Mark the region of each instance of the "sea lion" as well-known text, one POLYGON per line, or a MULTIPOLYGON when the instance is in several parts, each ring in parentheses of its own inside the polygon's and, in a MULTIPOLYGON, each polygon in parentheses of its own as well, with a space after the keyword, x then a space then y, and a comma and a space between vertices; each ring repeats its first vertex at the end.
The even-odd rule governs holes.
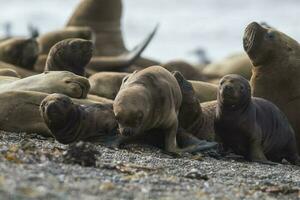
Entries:
POLYGON ((63 40, 73 38, 78 38, 88 40, 94 40, 94 37, 92 29, 88 27, 82 26, 77 27, 75 26, 71 26, 60 29, 43 34, 38 37, 37 36, 37 41, 40 46, 41 51, 40 54, 43 55, 47 55, 52 47, 57 43, 63 40))
POLYGON ((20 78, 8 76, 0 76, 0 85, 3 84, 11 83, 15 81, 20 80, 20 78))
MULTIPOLYGON (((124 44, 121 28, 121 20, 123 8, 121 0, 112 0, 108 1, 104 0, 82 0, 77 7, 67 23, 67 26, 88 26, 94 31, 96 35, 95 56, 106 57, 115 56, 126 55, 128 51, 124 44)), ((137 61, 138 65, 145 67, 151 66, 157 64, 157 62, 150 59, 139 58, 138 55, 135 60, 137 61)), ((104 69, 100 71, 109 71, 104 69)))
POLYGON ((90 140, 92 141, 96 139, 98 140, 104 141, 113 139, 117 134, 118 125, 113 112, 111 104, 95 104, 86 106, 74 104, 72 100, 68 96, 60 94, 53 94, 46 97, 41 103, 40 108, 41 115, 53 135, 57 141, 64 144, 68 144, 80 140, 90 140))
POLYGON ((45 71, 69 71, 81 76, 85 76, 85 67, 89 62, 92 56, 93 52, 93 44, 91 41, 77 38, 73 38, 71 39, 66 39, 59 42, 52 47, 50 51, 46 62, 45 71))
POLYGON ((12 38, 7 40, 0 43, 0 60, 4 62, 24 68, 30 70, 32 70, 35 63, 38 57, 39 51, 39 47, 37 41, 34 39, 12 38))
POLYGON ((0 69, 0 76, 4 76, 15 77, 20 78, 20 76, 15 70, 7 68, 3 68, 5 69, 0 69))
POLYGON ((251 97, 251 89, 248 80, 238 75, 227 75, 221 79, 218 94, 215 123, 214 122, 215 132, 220 138, 224 146, 230 148, 237 154, 244 156, 247 160, 261 162, 267 162, 269 161, 280 162, 285 159, 294 164, 300 165, 300 160, 297 151, 296 140, 294 131, 285 116, 276 105, 269 101, 262 98, 251 97))
POLYGON ((253 96, 261 97, 273 102, 276 105, 284 112, 295 131, 298 144, 298 150, 300 153, 300 117, 298 111, 300 108, 300 62, 300 46, 298 42, 281 32, 272 28, 264 27, 255 22, 248 25, 245 31, 243 45, 244 43, 244 48, 252 62, 253 66, 252 69, 251 86, 253 90, 253 96))
POLYGON ((148 133, 152 130, 160 130, 165 137, 164 144, 165 142, 164 149, 168 152, 179 154, 183 152, 193 152, 203 150, 204 147, 200 145, 193 145, 182 149, 178 147, 176 138, 178 126, 177 114, 178 114, 182 99, 180 88, 174 76, 168 71, 162 67, 158 66, 153 66, 134 73, 124 78, 121 88, 114 101, 113 108, 117 122, 118 121, 120 132, 122 134, 123 138, 116 143, 117 146, 124 142, 124 141, 139 137, 143 137, 143 135, 148 133))
MULTIPOLYGON (((1 111, 0 120, 0 129, 6 131, 11 132, 15 132, 36 133, 45 136, 52 136, 51 132, 48 128, 40 114, 39 108, 42 101, 50 94, 32 91, 18 91, 9 91, 0 93, 0 113, 1 111)), ((79 105, 87 105, 102 104, 97 102, 86 99, 70 99, 75 103, 79 105)))
MULTIPOLYGON (((130 74, 128 73, 114 72, 99 72, 89 77, 89 80, 91 85, 90 94, 92 94, 111 99, 114 99, 119 90, 122 83, 122 79, 126 76, 130 74)), ((217 99, 217 85, 200 81, 189 81, 192 85, 195 92, 196 97, 198 98, 200 102, 205 102, 215 100, 217 99)))
POLYGON ((10 69, 16 71, 22 78, 32 76, 32 75, 36 75, 37 73, 33 71, 19 67, 20 66, 17 66, 7 63, 0 61, 0 69, 10 69))
POLYGON ((90 81, 91 88, 89 93, 92 94, 111 99, 114 99, 119 91, 120 87, 122 83, 122 79, 126 76, 130 74, 129 73, 111 72, 99 72, 89 77, 89 83, 90 81))
POLYGON ((214 123, 215 113, 217 102, 215 101, 206 102, 201 104, 195 92, 191 82, 187 81, 183 75, 180 72, 176 71, 173 74, 177 81, 180 87, 182 95, 182 101, 178 116, 179 126, 188 132, 188 133, 192 134, 198 138, 202 140, 215 141, 217 140, 215 135, 214 128, 214 123))
POLYGON ((61 93, 69 96, 75 98, 86 98, 88 92, 90 87, 88 80, 85 78, 66 71, 54 71, 50 72, 47 72, 22 79, 14 81, 15 82, 0 85, 0 93, 14 90, 33 91, 49 93, 49 94, 54 93, 61 93))
POLYGON ((250 60, 246 54, 244 53, 237 53, 224 59, 217 62, 212 63, 208 65, 202 70, 202 74, 208 78, 213 79, 220 78, 228 74, 237 74, 241 75, 247 79, 250 80, 251 76, 251 67, 252 65, 250 60))
POLYGON ((207 79, 201 74, 199 70, 198 70, 190 64, 182 60, 173 60, 175 61, 171 61, 161 65, 166 69, 171 72, 175 71, 179 71, 185 78, 189 80, 206 81, 207 79))

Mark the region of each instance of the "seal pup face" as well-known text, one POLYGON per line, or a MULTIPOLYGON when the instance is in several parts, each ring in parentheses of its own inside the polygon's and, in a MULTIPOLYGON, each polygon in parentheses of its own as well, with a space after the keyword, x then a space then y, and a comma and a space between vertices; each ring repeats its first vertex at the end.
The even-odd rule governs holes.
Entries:
POLYGON ((242 76, 238 75, 230 74, 232 75, 227 75, 223 77, 220 81, 219 86, 218 96, 218 100, 224 108, 233 109, 237 109, 242 107, 250 102, 251 96, 251 91, 249 82, 244 78, 242 76))
POLYGON ((46 79, 48 83, 53 85, 57 85, 57 89, 58 91, 60 87, 62 87, 63 91, 66 91, 68 96, 75 98, 86 98, 90 88, 90 85, 88 79, 84 77, 80 76, 77 75, 71 72, 65 71, 49 71, 43 73, 44 79, 46 79))
POLYGON ((92 41, 76 38, 71 39, 67 39, 57 43, 51 49, 48 57, 46 63, 46 71, 70 71, 78 75, 85 76, 85 67, 89 62, 93 54, 93 45, 92 41))
POLYGON ((9 39, 1 43, 0 44, 0 60, 2 60, 5 62, 22 67, 28 69, 33 69, 33 67, 38 57, 39 53, 39 46, 36 40, 34 39, 20 39, 12 38, 14 39, 9 39))
POLYGON ((243 43, 244 49, 248 55, 252 62, 254 66, 257 66, 272 62, 277 62, 284 57, 288 58, 290 53, 293 52, 293 49, 298 48, 298 42, 294 40, 285 34, 274 29, 269 26, 263 25, 263 26, 255 22, 252 22, 246 27, 243 38, 243 43))
POLYGON ((147 104, 147 99, 145 95, 145 89, 141 86, 134 86, 122 90, 119 92, 114 101, 114 105, 113 106, 116 119, 119 125, 120 133, 127 136, 132 135, 138 134, 139 131, 142 131, 141 128, 144 122, 145 117, 150 108, 147 108, 148 102, 147 104))

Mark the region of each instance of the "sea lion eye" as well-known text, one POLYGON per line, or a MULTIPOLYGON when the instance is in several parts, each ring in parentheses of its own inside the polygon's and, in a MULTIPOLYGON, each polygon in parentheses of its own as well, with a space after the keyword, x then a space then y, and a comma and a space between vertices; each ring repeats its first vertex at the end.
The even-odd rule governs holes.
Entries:
POLYGON ((269 32, 266 34, 266 38, 270 40, 273 40, 275 37, 275 33, 273 32, 269 32))

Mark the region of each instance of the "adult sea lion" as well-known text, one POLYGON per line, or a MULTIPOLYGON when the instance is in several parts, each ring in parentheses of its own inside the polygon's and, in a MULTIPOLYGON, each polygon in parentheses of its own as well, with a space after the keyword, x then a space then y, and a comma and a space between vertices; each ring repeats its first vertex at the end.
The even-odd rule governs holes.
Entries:
MULTIPOLYGON (((119 90, 122 83, 122 79, 126 76, 130 74, 128 73, 114 72, 99 72, 89 77, 89 79, 91 86, 90 93, 96 95, 107 98, 112 99, 114 99, 119 90)), ((217 99, 217 85, 200 81, 189 81, 192 85, 195 92, 196 97, 201 101, 199 102, 205 102, 215 100, 217 99)))
POLYGON ((69 96, 75 98, 86 98, 88 92, 90 87, 88 80, 85 78, 66 71, 54 71, 50 72, 47 72, 22 79, 9 83, 0 85, 0 93, 14 90, 33 91, 49 93, 61 93, 69 96))
POLYGON ((16 71, 22 78, 27 77, 34 75, 38 74, 37 73, 31 70, 26 69, 18 66, 15 66, 15 65, 0 61, 0 69, 8 69, 16 71))
POLYGON ((92 56, 93 52, 93 44, 91 41, 77 38, 73 38, 71 39, 66 39, 59 42, 52 47, 50 51, 46 62, 45 71, 69 71, 81 76, 85 76, 85 67, 89 62, 92 56))
MULTIPOLYGON (((82 0, 77 7, 67 23, 67 26, 88 26, 95 32, 96 36, 95 52, 95 56, 107 57, 114 56, 124 55, 129 54, 124 44, 121 28, 121 20, 123 8, 121 0, 112 0, 108 1, 104 0, 82 0)), ((147 59, 136 57, 137 64, 146 67, 151 66, 157 64, 157 62, 147 59)))
POLYGON ((199 70, 194 67, 190 64, 182 60, 173 60, 175 61, 171 61, 161 65, 166 69, 171 72, 175 71, 179 71, 185 78, 189 80, 206 81, 207 79, 201 74, 199 70))
POLYGON ((34 39, 12 38, 7 40, 0 43, 0 60, 4 62, 24 68, 30 70, 32 70, 35 63, 38 57, 39 51, 39 47, 37 41, 34 39))
POLYGON ((252 62, 253 66, 252 70, 251 85, 253 89, 253 96, 264 98, 271 101, 276 105, 284 112, 295 131, 298 144, 298 150, 300 153, 300 116, 298 112, 300 108, 300 48, 299 43, 287 35, 279 31, 272 28, 264 27, 255 22, 253 22, 247 26, 244 35, 244 48, 252 62))
POLYGON ((134 73, 126 77, 123 81, 121 88, 114 101, 113 107, 115 115, 119 125, 120 132, 124 137, 115 144, 118 145, 133 138, 141 137, 153 130, 161 131, 164 136, 164 149, 169 152, 174 153, 190 152, 199 151, 208 147, 205 145, 193 145, 182 149, 178 147, 176 138, 178 126, 178 121, 177 117, 182 99, 180 88, 174 76, 167 70, 159 66, 153 66, 134 73))
POLYGON ((251 67, 252 65, 250 60, 246 54, 244 53, 237 53, 239 54, 235 54, 217 62, 212 63, 208 65, 202 70, 202 74, 207 77, 210 78, 220 78, 228 74, 237 74, 241 75, 247 79, 250 80, 251 76, 251 67))
POLYGON ((281 112, 277 106, 269 101, 262 98, 251 97, 251 90, 249 82, 241 76, 237 75, 227 75, 221 79, 219 87, 218 98, 218 104, 216 109, 215 128, 215 132, 220 138, 224 146, 233 150, 236 154, 243 155, 246 159, 251 161, 266 162, 270 161, 279 162, 285 159, 294 164, 300 165, 300 160, 297 151, 296 140, 294 132, 285 115, 281 112))
POLYGON ((53 135, 59 143, 68 144, 80 140, 91 140, 104 141, 111 140, 116 137, 117 133, 118 125, 113 112, 111 104, 104 104, 82 105, 74 104, 72 100, 68 96, 60 94, 53 94, 46 97, 41 103, 40 108, 41 115, 53 135))

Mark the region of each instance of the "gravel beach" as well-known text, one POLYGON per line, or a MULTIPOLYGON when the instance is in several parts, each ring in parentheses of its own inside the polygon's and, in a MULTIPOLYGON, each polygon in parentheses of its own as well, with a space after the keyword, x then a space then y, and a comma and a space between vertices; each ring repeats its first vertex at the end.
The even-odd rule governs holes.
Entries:
POLYGON ((118 150, 110 149, 104 146, 80 142, 69 146, 60 144, 53 139, 45 138, 32 134, 23 134, 0 132, 0 199, 106 199, 232 199, 300 199, 300 167, 283 164, 272 166, 246 162, 242 160, 234 160, 227 158, 217 159, 204 155, 187 155, 181 158, 175 158, 154 147, 144 147, 137 145, 130 145, 118 150))

